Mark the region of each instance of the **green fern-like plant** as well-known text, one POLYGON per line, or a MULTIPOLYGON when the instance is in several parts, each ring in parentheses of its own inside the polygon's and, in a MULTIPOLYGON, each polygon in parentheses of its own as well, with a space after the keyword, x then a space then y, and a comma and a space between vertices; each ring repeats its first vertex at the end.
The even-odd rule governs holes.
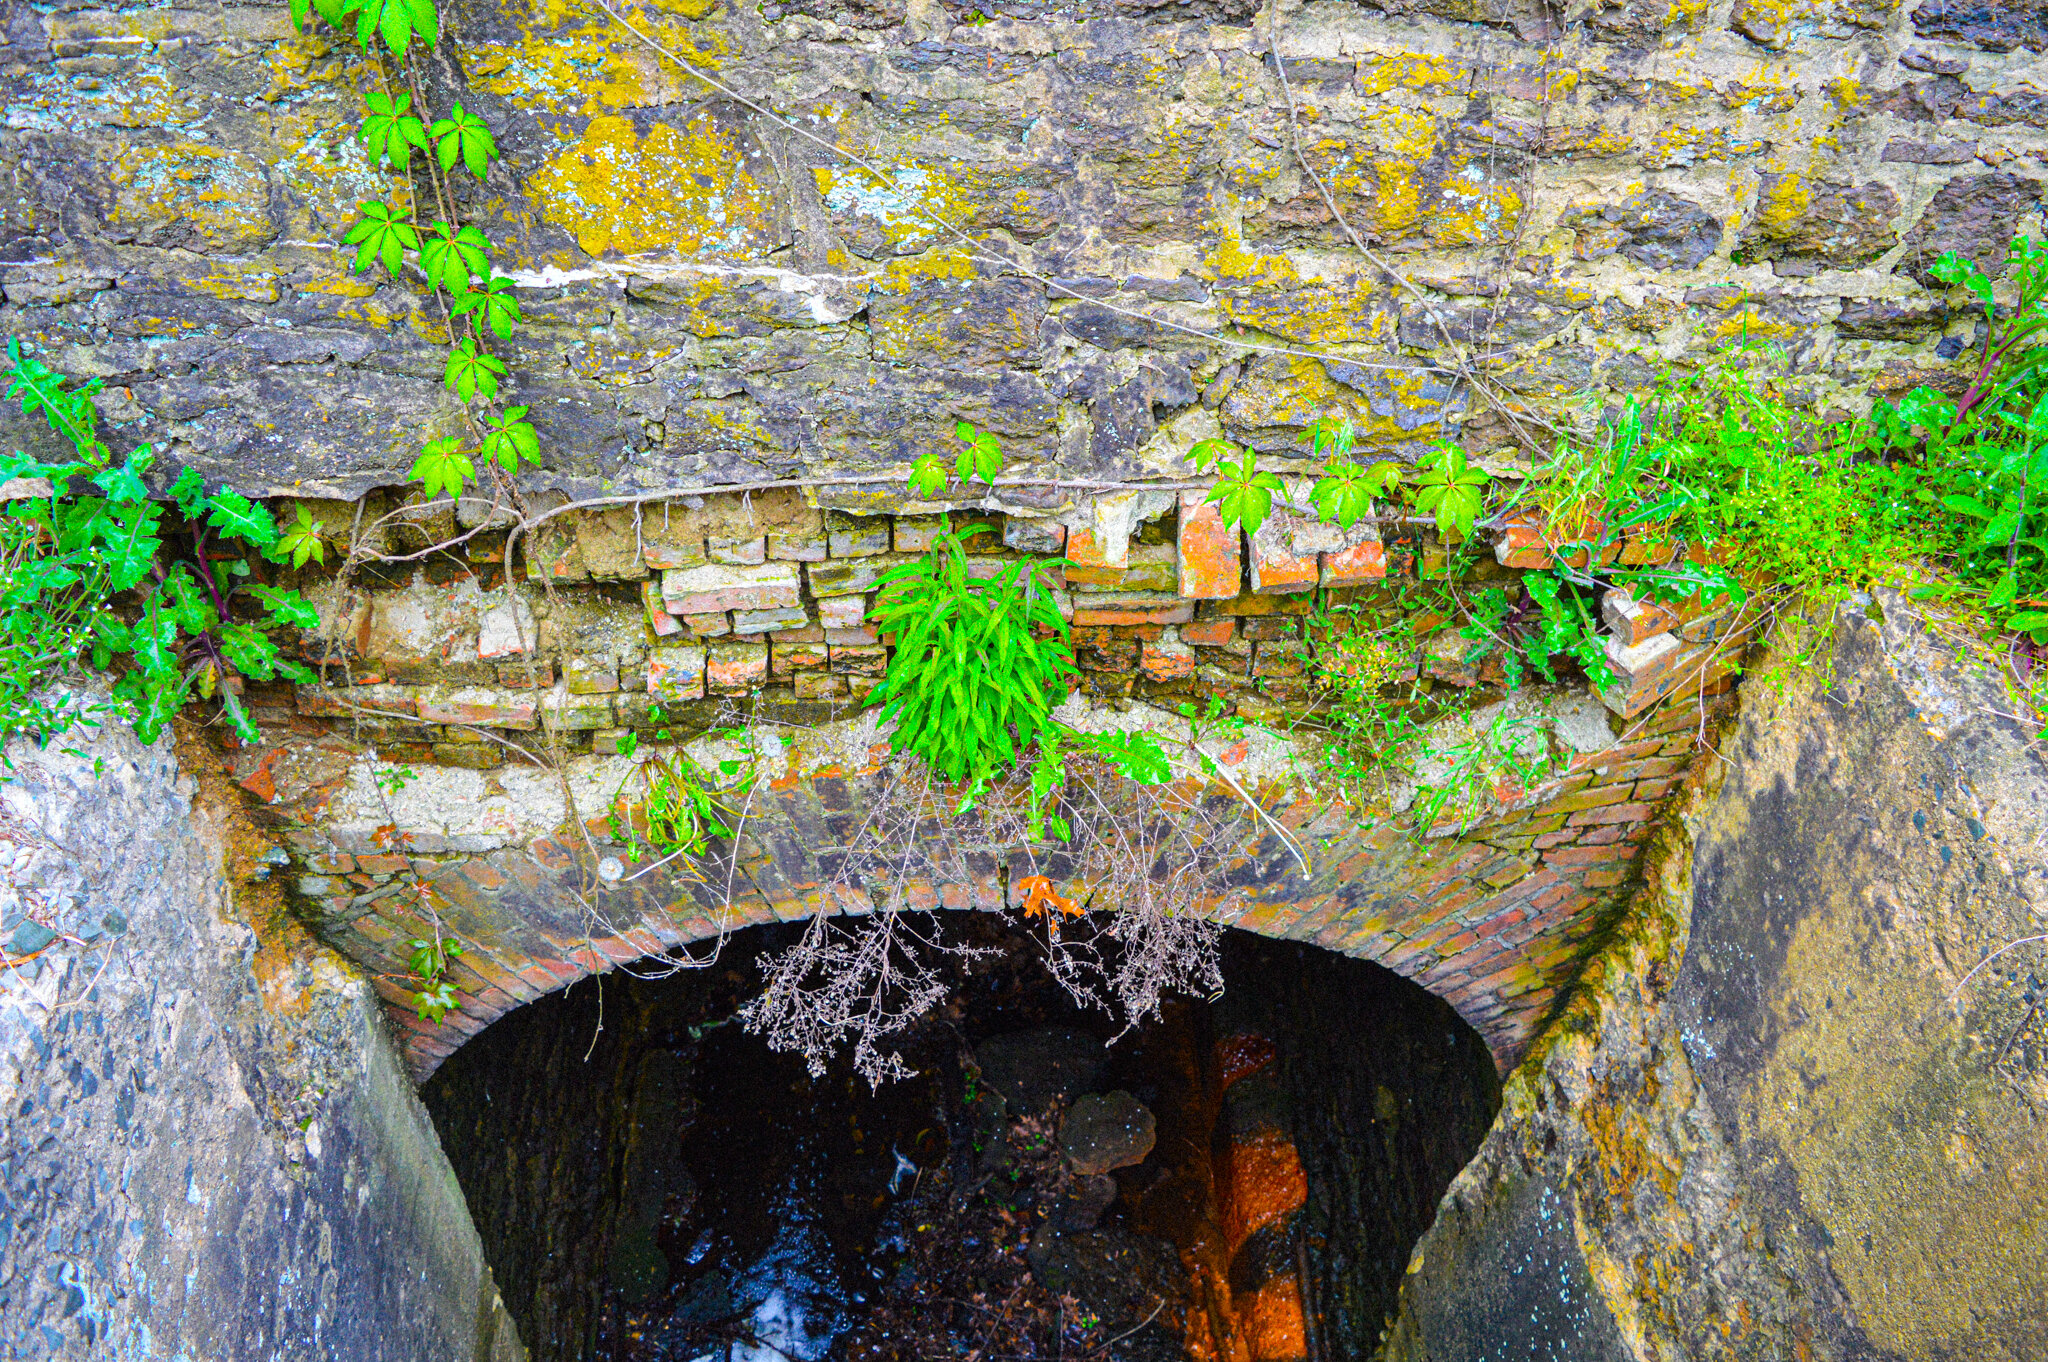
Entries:
POLYGON ((979 782, 993 778, 1049 730, 1051 710, 1064 695, 1064 679, 1074 673, 1068 630, 1041 575, 1045 566, 1025 560, 1010 564, 990 581, 971 578, 964 541, 986 527, 955 533, 943 519, 941 532, 923 558, 884 574, 870 618, 877 628, 896 637, 887 678, 868 698, 894 725, 893 750, 913 754, 950 781, 979 782))

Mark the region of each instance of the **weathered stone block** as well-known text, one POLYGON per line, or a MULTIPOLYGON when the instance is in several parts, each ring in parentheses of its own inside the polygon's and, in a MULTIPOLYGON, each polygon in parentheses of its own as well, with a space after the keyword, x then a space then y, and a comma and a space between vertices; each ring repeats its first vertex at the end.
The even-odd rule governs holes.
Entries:
POLYGON ((817 597, 838 596, 872 591, 883 575, 890 569, 915 560, 907 556, 882 556, 878 554, 856 559, 807 565, 804 569, 812 594, 817 597))
POLYGON ((706 547, 709 561, 716 564, 756 566, 767 562, 767 541, 765 535, 739 538, 709 538, 706 547))
POLYGON ((531 659, 522 661, 497 664, 494 674, 500 687, 525 690, 549 688, 553 685, 556 679, 552 662, 545 659, 531 659))
POLYGON ((748 637, 777 631, 801 628, 811 623, 807 612, 800 607, 754 610, 735 610, 732 614, 732 634, 736 637, 748 637))
POLYGON ((1184 491, 1180 497, 1176 540, 1177 562, 1176 592, 1186 598, 1225 599, 1238 595, 1242 584, 1242 560, 1239 531, 1225 525, 1217 508, 1205 502, 1200 491, 1184 491))
POLYGON ((1260 642, 1269 642, 1300 638, 1302 630, 1302 620, 1298 617, 1278 615, 1248 618, 1239 625, 1239 632, 1245 640, 1260 642))
POLYGON ((671 614, 700 614, 736 610, 758 610, 797 607, 801 600, 801 584, 798 567, 784 562, 751 566, 708 564, 702 567, 666 570, 663 575, 663 598, 671 614))
POLYGON ((829 700, 842 698, 848 695, 847 677, 828 672, 802 671, 794 674, 793 678, 796 697, 800 700, 829 700))
POLYGON ((1237 622, 1232 618, 1215 619, 1180 625, 1179 633, 1183 642, 1191 645, 1213 647, 1222 647, 1231 643, 1236 635, 1237 622))
POLYGON ((614 722, 613 708, 609 695, 579 695, 568 691, 566 684, 559 684, 543 696, 539 705, 541 721, 549 730, 573 732, 589 731, 612 726, 614 722))
POLYGON ((704 647, 678 644, 658 644, 648 650, 647 693, 652 701, 659 703, 699 699, 705 696, 707 655, 704 647))
POLYGON ((572 655, 564 664, 564 683, 570 693, 581 695, 609 694, 620 690, 617 660, 610 654, 593 654, 572 655))
POLYGON ((1613 588, 1603 594, 1601 607, 1603 619, 1624 646, 1640 645, 1660 634, 1670 633, 1679 621, 1675 612, 1658 603, 1637 599, 1623 588, 1613 588))
POLYGON ((785 681, 800 673, 826 671, 828 662, 828 646, 823 643, 785 643, 777 641, 770 644, 769 675, 774 680, 785 681))
POLYGON ((1012 515, 1006 519, 1003 530, 1003 545, 1017 552, 1046 555, 1059 554, 1064 551, 1067 535, 1066 527, 1056 521, 1027 519, 1012 515))
POLYGON ((303 685, 295 688, 294 699, 296 712, 305 717, 328 718, 348 717, 362 710, 375 710, 406 715, 416 715, 419 692, 413 688, 390 685, 373 685, 333 687, 303 685))
POLYGON ((435 761, 438 765, 475 770, 494 769, 504 764, 504 751, 494 745, 445 742, 430 745, 435 761))
POLYGON ((487 661, 517 656, 536 648, 539 636, 538 625, 531 608, 523 597, 515 595, 488 607, 479 615, 478 652, 480 660, 487 661))
POLYGON ((1340 530, 1342 542, 1339 548, 1321 553, 1319 583, 1322 587, 1337 589, 1370 585, 1384 580, 1388 573, 1385 551, 1377 524, 1361 520, 1348 530, 1340 530))
POLYGON ((886 675, 888 654, 886 649, 878 645, 829 645, 828 666, 834 674, 880 678, 886 675))
POLYGON ((1105 540, 1092 528, 1071 529, 1066 536, 1065 554, 1076 569, 1107 568, 1122 570, 1128 563, 1128 539, 1122 539, 1112 542, 1105 540))
POLYGON ((693 518, 685 516, 665 525, 659 517, 651 515, 644 518, 641 532, 643 557, 649 568, 660 571, 689 569, 705 565, 709 561, 704 538, 697 529, 693 518))
POLYGON ((1712 684, 1739 671, 1741 648, 1729 643, 1684 644, 1675 635, 1665 634, 1633 647, 1623 647, 1618 640, 1609 640, 1606 651, 1610 662, 1621 675, 1621 680, 1601 692, 1602 703, 1625 718, 1633 717, 1669 695, 1712 684))
POLYGON ((1161 683, 1182 680, 1192 677, 1195 667, 1195 657, 1193 651, 1169 630, 1159 641, 1141 644, 1139 668, 1146 679, 1161 683))
POLYGON ((537 728, 537 701, 532 692, 521 694, 494 691, 486 688, 429 686, 419 691, 418 712, 424 721, 436 723, 477 725, 523 731, 537 728))
POLYGON ((682 622, 694 636, 702 638, 728 636, 732 631, 730 616, 725 613, 688 614, 681 616, 682 622))
POLYGON ((823 562, 828 556, 828 539, 823 533, 771 533, 767 537, 767 555, 770 560, 798 562, 823 562))
POLYGON ((666 637, 679 634, 685 627, 681 621, 667 611, 658 582, 653 580, 641 582, 642 604, 648 618, 650 628, 657 637, 666 637))
POLYGON ((867 557, 890 552, 892 527, 888 517, 854 517, 835 512, 827 515, 826 528, 829 556, 834 559, 867 557))
POLYGON ((844 629, 861 627, 864 622, 867 606, 866 597, 859 595, 846 595, 821 598, 818 602, 820 624, 827 629, 844 629))
POLYGON ((758 689, 768 681, 768 645, 764 643, 733 643, 710 644, 706 667, 706 684, 712 694, 745 694, 758 689))
POLYGON ((1074 598, 1073 623, 1078 626, 1101 625, 1184 624, 1194 618, 1194 603, 1172 594, 1159 592, 1118 592, 1074 598))
POLYGON ((1311 612, 1313 603, 1310 597, 1301 594, 1283 595, 1264 595, 1247 593, 1225 600, 1203 600, 1197 610, 1201 619, 1210 620, 1232 617, 1250 617, 1276 614, 1291 615, 1304 615, 1311 612))

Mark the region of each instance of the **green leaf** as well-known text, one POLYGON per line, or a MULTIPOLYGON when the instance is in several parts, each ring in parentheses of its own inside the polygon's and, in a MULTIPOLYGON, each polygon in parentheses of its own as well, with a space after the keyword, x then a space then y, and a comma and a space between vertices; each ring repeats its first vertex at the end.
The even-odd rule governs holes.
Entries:
POLYGON ((906 491, 928 500, 938 495, 946 487, 948 479, 945 466, 937 455, 928 452, 915 459, 906 483, 906 491))
POLYGON ((437 220, 430 225, 430 233, 419 248, 422 269, 431 284, 454 297, 469 292, 472 278, 489 278, 489 242, 475 225, 463 225, 459 230, 445 222, 437 220))
POLYGON ((91 378, 75 389, 64 389, 65 378, 35 358, 22 355, 18 338, 8 337, 7 396, 18 400, 25 414, 41 413, 53 430, 66 438, 83 460, 95 467, 103 466, 108 455, 96 436, 98 413, 91 399, 104 386, 100 380, 91 378))
POLYGON ((1417 509, 1425 513, 1434 513, 1440 534, 1469 537, 1473 532, 1491 476, 1483 471, 1468 468, 1466 453, 1457 445, 1445 442, 1433 454, 1424 456, 1424 469, 1415 480, 1417 509))
POLYGON ((210 511, 206 523, 221 530, 225 536, 241 539, 260 548, 267 548, 275 542, 278 533, 267 508, 240 495, 224 484, 210 499, 210 511))
POLYGON ((1995 307, 1992 283, 1972 262, 1951 251, 1943 254, 1929 269, 1930 274, 1945 283, 1966 288, 1976 295, 1988 311, 1995 307))
POLYGON ((426 495, 431 498, 442 495, 459 496, 466 481, 475 480, 475 470, 469 459, 460 452, 461 440, 450 438, 429 442, 409 472, 408 478, 422 482, 426 495))
POLYGON ((306 629, 318 628, 320 621, 317 610, 294 589, 279 589, 260 584, 253 584, 248 589, 262 604, 276 624, 306 629))
POLYGON ((2010 572, 2000 577, 1987 598, 1987 607, 1994 610, 2001 609, 2012 604, 2017 595, 2018 584, 2016 576, 2010 572))
POLYGON ((178 563, 167 574, 163 586, 169 600, 169 617, 179 630, 195 638, 209 631, 219 623, 218 614, 204 588, 183 563, 178 563))
POLYGON ((161 546, 157 526, 160 510, 153 502, 114 503, 110 510, 112 524, 102 536, 104 563, 109 575, 109 588, 115 592, 129 591, 148 576, 161 546))
POLYGON ((313 521, 306 507, 301 504, 296 507, 296 521, 285 528, 267 556, 278 563, 288 560, 294 569, 302 568, 308 560, 324 564, 323 521, 313 521))
POLYGON ((961 422, 955 428, 965 446, 956 459, 956 470, 961 483, 977 480, 990 484, 1003 465, 1000 444, 995 436, 985 431, 978 431, 971 423, 961 422))
POLYGON ((2010 616, 2005 622, 2005 628, 2017 631, 2030 631, 2048 627, 2048 612, 2038 611, 2023 611, 2010 616))
POLYGON ((373 165, 389 164, 401 174, 408 170, 411 153, 416 149, 423 152, 428 149, 426 131, 420 119, 410 113, 411 94, 402 92, 394 96, 381 91, 369 91, 364 97, 370 112, 359 127, 358 137, 367 150, 373 165))
POLYGON ((498 378, 508 372, 505 364, 494 356, 480 351, 474 338, 466 338, 450 352, 445 373, 446 385, 467 403, 480 395, 486 399, 494 399, 498 391, 498 378))
POLYGON ((1194 464, 1197 473, 1205 473, 1220 460, 1226 459, 1240 452, 1237 446, 1227 441, 1219 439, 1205 439, 1194 444, 1184 457, 1194 464))
POLYGON ((253 625, 231 621, 221 626, 218 633, 223 657, 242 675, 258 680, 274 679, 279 651, 274 641, 253 625))
POLYGON ((437 17, 431 0, 341 0, 340 15, 356 15, 356 42, 367 52, 374 38, 380 37, 394 56, 404 57, 414 37, 429 47, 437 40, 437 17))
POLYGON ((343 244, 358 246, 354 269, 358 272, 367 269, 373 260, 383 264, 391 278, 396 279, 403 270, 405 250, 420 250, 420 238, 410 220, 410 210, 394 209, 381 201, 365 201, 359 205, 363 216, 343 236, 343 244))
POLYGON ((1171 763, 1155 736, 1143 730, 1121 731, 1087 736, 1085 741, 1122 775, 1140 785, 1161 785, 1171 779, 1171 763))
POLYGON ((1239 463, 1219 463, 1218 481, 1205 500, 1217 506, 1226 525, 1241 525, 1247 534, 1255 534, 1270 513, 1274 493, 1285 489, 1278 476, 1254 469, 1254 456, 1247 451, 1239 463))
POLYGON ((486 290, 468 286, 450 301, 451 314, 460 316, 475 313, 479 330, 486 326, 501 339, 509 339, 513 324, 524 320, 513 292, 514 282, 506 277, 492 279, 486 290))
POLYGON ((203 477, 197 470, 188 467, 182 471, 170 490, 170 495, 188 521, 197 522, 203 516, 207 501, 203 477))
POLYGON ((459 158, 466 168, 480 180, 484 177, 489 160, 499 155, 487 124, 475 115, 467 112, 459 101, 454 104, 450 117, 435 121, 432 128, 441 168, 447 172, 459 158))
POLYGON ((1349 418, 1324 417, 1312 422, 1305 432, 1313 454, 1320 456, 1326 453, 1336 459, 1347 459, 1355 440, 1355 429, 1349 418))
POLYGON ((1347 530, 1369 511, 1372 497, 1390 488, 1399 478, 1399 467, 1389 461, 1379 461, 1369 469, 1350 462, 1331 465, 1325 477, 1318 480, 1311 490, 1310 498, 1322 520, 1333 521, 1347 530))
POLYGON ((491 417, 491 426, 482 443, 481 452, 486 459, 496 461, 507 473, 517 473, 522 461, 539 465, 538 438, 533 426, 522 419, 529 411, 528 406, 516 406, 491 417))
POLYGON ((91 478, 92 483, 101 488, 110 502, 131 503, 147 500, 149 492, 140 475, 153 464, 153 454, 150 445, 144 445, 131 452, 119 467, 105 469, 91 478))

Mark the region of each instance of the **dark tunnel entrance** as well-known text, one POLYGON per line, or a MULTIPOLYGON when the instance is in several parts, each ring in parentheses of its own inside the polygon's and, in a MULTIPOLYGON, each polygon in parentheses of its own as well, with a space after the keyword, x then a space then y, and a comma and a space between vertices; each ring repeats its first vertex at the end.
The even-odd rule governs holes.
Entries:
POLYGON ((732 938, 717 966, 657 980, 608 976, 513 1012, 453 1055, 421 1092, 473 1213, 501 1291, 536 1362, 922 1361, 945 1357, 1327 1362, 1371 1356, 1389 1319, 1410 1254, 1450 1180, 1475 1151, 1499 1104, 1499 1084, 1485 1044, 1444 1002, 1380 966, 1231 930, 1223 948, 1225 990, 1213 1000, 1179 998, 1107 1047, 1115 1025, 1072 1004, 1028 939, 989 914, 946 914, 943 930, 973 933, 996 954, 962 967, 958 987, 901 1048, 918 1075, 873 1091, 843 1063, 818 1079, 732 1019, 762 985, 756 962, 793 930, 757 927, 732 938))

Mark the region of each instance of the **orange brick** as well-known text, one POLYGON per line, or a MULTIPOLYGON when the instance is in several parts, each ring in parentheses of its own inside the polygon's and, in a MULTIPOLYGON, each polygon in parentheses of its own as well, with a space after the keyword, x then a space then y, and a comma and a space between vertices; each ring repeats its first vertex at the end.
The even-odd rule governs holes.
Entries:
POLYGON ((1096 568, 1112 568, 1120 571, 1128 566, 1128 542, 1122 543, 1113 557, 1106 553, 1105 546, 1092 529, 1071 530, 1067 535, 1065 555, 1075 567, 1083 569, 1096 568))
POLYGON ((1571 824, 1579 826, 1647 821, 1659 812, 1660 806, 1656 804, 1637 802, 1631 802, 1584 810, 1572 815, 1571 824))
POLYGON ((1594 847, 1570 847, 1558 848, 1545 853, 1543 859, 1549 866, 1574 867, 1600 865, 1627 858, 1634 848, 1620 844, 1594 847))
POLYGON ((1369 585, 1384 580, 1388 572, 1385 551, 1376 523, 1360 520, 1350 530, 1342 531, 1342 547, 1320 554, 1320 585, 1326 588, 1343 588, 1369 585))
POLYGON ((1228 599, 1239 595, 1243 568, 1239 531, 1225 525, 1216 506, 1205 503, 1199 490, 1181 493, 1177 539, 1179 595, 1194 599, 1228 599))
POLYGON ((1295 532, 1305 523, 1298 518, 1276 510, 1250 538, 1250 584, 1254 595, 1291 594, 1312 591, 1320 584, 1320 551, 1300 545, 1301 535, 1295 532))
POLYGON ((1197 646, 1223 646, 1232 642, 1236 632, 1236 621, 1226 618, 1190 623, 1180 627, 1180 636, 1184 643, 1197 646))

